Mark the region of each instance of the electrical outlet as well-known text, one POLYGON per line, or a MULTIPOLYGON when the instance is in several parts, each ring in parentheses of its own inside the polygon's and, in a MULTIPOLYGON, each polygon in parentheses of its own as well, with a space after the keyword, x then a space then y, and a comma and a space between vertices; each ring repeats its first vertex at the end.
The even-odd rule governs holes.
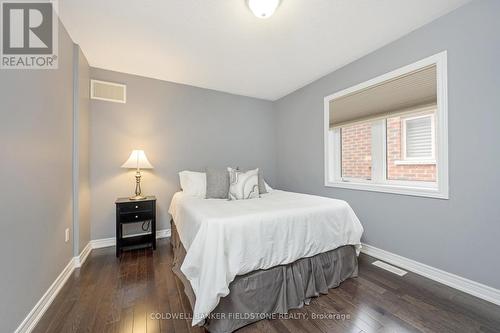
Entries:
POLYGON ((66 228, 65 231, 65 242, 68 242, 69 241, 70 233, 69 234, 70 229, 68 228, 66 228))

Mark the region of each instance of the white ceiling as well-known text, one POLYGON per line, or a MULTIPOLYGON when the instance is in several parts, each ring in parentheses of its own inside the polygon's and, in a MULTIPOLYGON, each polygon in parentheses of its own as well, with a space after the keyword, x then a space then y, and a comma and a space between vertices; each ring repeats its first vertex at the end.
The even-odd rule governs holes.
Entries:
POLYGON ((60 0, 60 17, 75 43, 79 43, 91 66, 270 100, 275 100, 367 54, 464 4, 470 0, 283 0, 275 15, 266 20, 256 18, 247 7, 244 0, 60 0))

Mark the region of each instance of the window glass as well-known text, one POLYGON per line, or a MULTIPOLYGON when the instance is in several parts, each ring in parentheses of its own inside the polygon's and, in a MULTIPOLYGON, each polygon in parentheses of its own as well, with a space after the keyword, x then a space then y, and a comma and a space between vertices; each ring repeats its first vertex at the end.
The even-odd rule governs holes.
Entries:
POLYGON ((405 136, 405 159, 414 159, 416 160, 433 159, 433 145, 432 124, 431 115, 426 115, 426 116, 404 119, 403 121, 405 136))
POLYGON ((432 132, 434 129, 431 123, 431 116, 415 118, 408 117, 404 118, 400 117, 395 117, 387 118, 386 125, 387 180, 436 182, 436 165, 433 159, 433 145, 434 135, 432 132))
POLYGON ((347 179, 351 178, 369 180, 371 179, 371 171, 372 167, 371 156, 371 123, 361 123, 359 124, 348 125, 341 128, 341 139, 342 151, 341 155, 342 165, 342 178, 347 179))

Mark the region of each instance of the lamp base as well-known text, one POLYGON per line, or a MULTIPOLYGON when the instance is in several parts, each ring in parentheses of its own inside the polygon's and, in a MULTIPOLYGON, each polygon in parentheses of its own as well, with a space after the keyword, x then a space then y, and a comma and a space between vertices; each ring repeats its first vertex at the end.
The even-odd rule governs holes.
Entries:
POLYGON ((139 169, 137 169, 135 177, 136 179, 136 181, 135 196, 129 197, 130 200, 141 200, 146 199, 146 197, 141 195, 141 186, 140 182, 141 180, 141 174, 139 169))
POLYGON ((146 197, 141 195, 136 195, 128 198, 131 200, 141 200, 146 199, 146 197))

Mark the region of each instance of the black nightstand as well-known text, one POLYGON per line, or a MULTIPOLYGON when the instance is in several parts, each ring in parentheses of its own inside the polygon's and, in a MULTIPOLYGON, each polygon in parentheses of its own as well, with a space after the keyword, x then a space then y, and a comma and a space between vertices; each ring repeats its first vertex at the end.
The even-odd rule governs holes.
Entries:
POLYGON ((131 200, 128 198, 118 198, 115 203, 116 205, 116 256, 119 257, 123 248, 137 248, 147 246, 151 246, 155 251, 156 247, 156 198, 153 196, 149 196, 142 200, 131 200), (123 238, 123 224, 127 224, 141 222, 145 222, 150 221, 150 234, 128 237, 123 238))

